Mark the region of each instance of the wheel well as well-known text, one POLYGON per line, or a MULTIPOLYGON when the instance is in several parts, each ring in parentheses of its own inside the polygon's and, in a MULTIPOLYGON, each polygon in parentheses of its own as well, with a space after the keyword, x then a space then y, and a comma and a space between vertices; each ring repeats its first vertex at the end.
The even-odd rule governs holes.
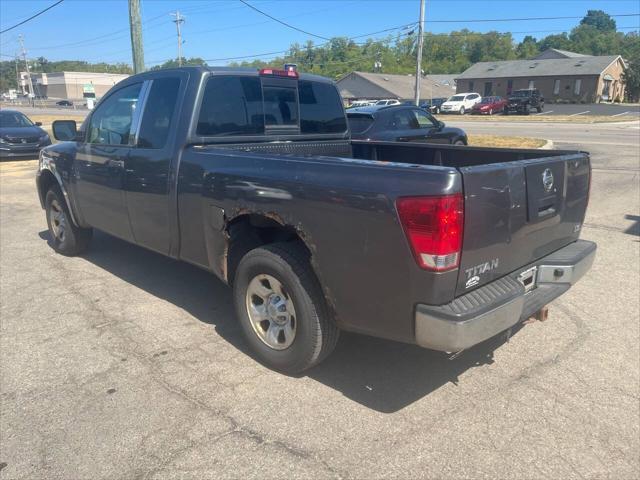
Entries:
POLYGON ((235 218, 227 225, 228 242, 227 265, 227 277, 229 284, 232 284, 236 269, 243 256, 251 250, 266 245, 274 243, 291 242, 300 245, 308 255, 307 259, 311 259, 311 252, 297 230, 290 225, 286 225, 272 218, 258 214, 247 214, 235 218))
POLYGON ((53 184, 59 187, 57 180, 53 174, 53 173, 48 170, 43 170, 40 175, 39 186, 39 193, 42 205, 44 208, 44 202, 48 191, 53 184))

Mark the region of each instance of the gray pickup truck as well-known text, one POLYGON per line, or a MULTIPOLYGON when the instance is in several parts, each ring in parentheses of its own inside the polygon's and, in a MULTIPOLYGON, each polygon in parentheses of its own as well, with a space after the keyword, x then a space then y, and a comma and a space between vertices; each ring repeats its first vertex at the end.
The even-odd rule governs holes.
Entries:
POLYGON ((53 248, 62 255, 78 255, 88 247, 94 228, 167 256, 198 265, 232 286, 237 318, 257 358, 274 369, 297 373, 318 363, 332 351, 342 329, 455 353, 488 339, 533 316, 569 288, 590 269, 597 245, 579 239, 590 190, 590 158, 585 152, 460 147, 436 144, 351 141, 340 96, 333 82, 319 76, 298 74, 293 68, 254 70, 193 67, 135 74, 111 88, 79 128, 71 121, 56 121, 52 127, 59 142, 41 151, 36 185, 46 216, 53 248))

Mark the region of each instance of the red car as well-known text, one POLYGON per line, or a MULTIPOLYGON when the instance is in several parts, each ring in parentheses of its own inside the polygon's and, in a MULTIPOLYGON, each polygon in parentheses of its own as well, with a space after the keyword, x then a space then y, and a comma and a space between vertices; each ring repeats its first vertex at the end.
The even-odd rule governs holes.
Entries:
POLYGON ((498 112, 503 112, 508 103, 507 100, 499 96, 491 96, 487 97, 483 97, 481 101, 473 106, 471 114, 486 114, 491 115, 498 112))

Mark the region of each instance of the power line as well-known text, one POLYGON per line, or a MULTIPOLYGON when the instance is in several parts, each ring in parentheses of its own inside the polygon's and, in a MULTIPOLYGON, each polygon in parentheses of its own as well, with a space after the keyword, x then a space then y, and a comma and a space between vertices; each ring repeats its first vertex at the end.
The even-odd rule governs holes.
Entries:
POLYGON ((2 34, 14 29, 21 25, 22 25, 39 16, 49 10, 53 8, 63 2, 65 0, 59 0, 57 2, 42 10, 22 21, 12 26, 1 31, 0 30, 0 34, 2 34))
POLYGON ((325 40, 329 40, 329 38, 318 35, 301 29, 279 19, 255 7, 244 0, 238 0, 242 3, 248 7, 261 14, 289 28, 308 35, 325 40))
MULTIPOLYGON (((221 61, 238 60, 263 56, 283 54, 290 52, 290 48, 280 51, 261 53, 262 54, 247 55, 232 57, 209 59, 204 59, 204 61, 209 62, 221 61)), ((405 24, 400 26, 388 28, 383 30, 368 33, 346 38, 347 41, 355 39, 386 32, 396 30, 407 28, 416 24, 417 22, 405 24)), ((325 46, 331 43, 330 39, 328 42, 317 45, 312 48, 316 49, 325 46)), ((361 42, 361 44, 365 44, 368 42, 361 42)), ((335 37, 339 39, 344 37, 335 37)))

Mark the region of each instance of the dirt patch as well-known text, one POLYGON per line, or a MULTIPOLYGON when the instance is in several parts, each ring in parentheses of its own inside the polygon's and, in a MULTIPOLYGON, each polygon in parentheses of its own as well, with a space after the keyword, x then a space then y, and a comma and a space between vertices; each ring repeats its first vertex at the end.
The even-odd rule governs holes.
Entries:
POLYGON ((471 146, 492 147, 513 148, 539 148, 545 145, 547 141, 543 139, 529 137, 509 136, 487 135, 468 135, 468 144, 471 146))

